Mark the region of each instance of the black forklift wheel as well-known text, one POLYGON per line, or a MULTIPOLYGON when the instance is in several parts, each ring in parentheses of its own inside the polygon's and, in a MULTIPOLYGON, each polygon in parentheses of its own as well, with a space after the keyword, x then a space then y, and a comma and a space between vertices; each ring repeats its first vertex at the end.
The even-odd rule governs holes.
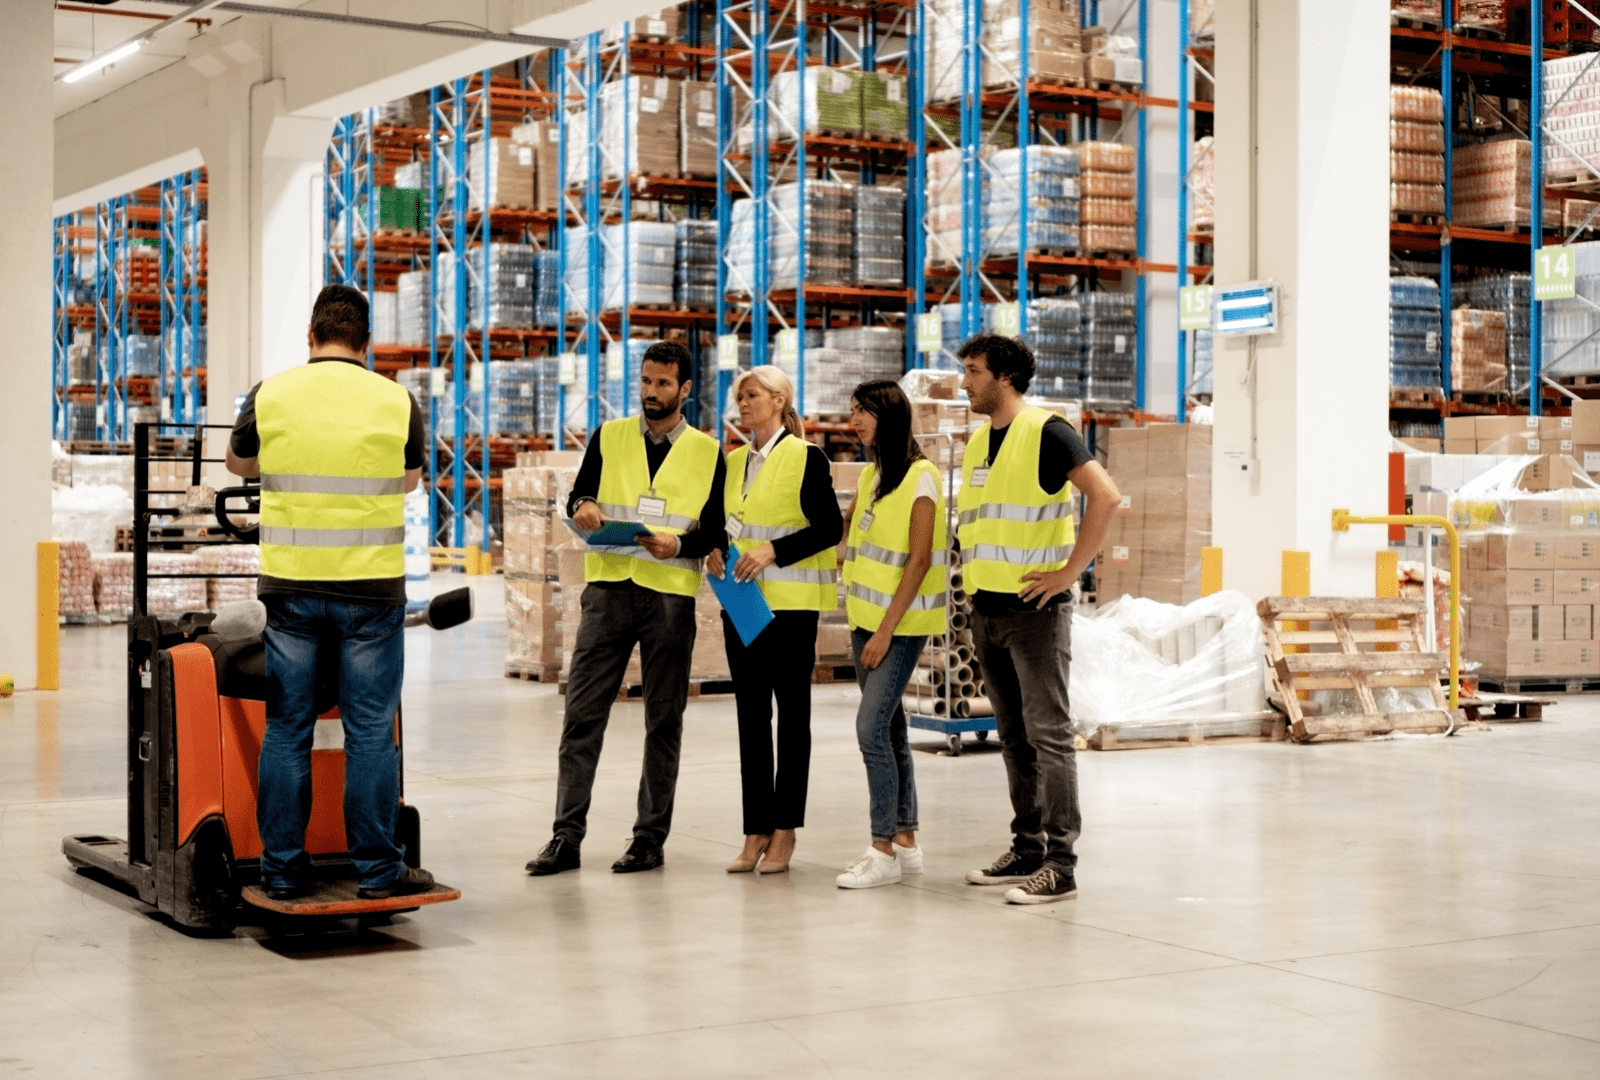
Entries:
POLYGON ((978 741, 983 742, 987 742, 990 734, 989 730, 980 730, 975 733, 978 741))
POLYGON ((960 733, 947 735, 946 742, 948 752, 950 756, 960 756, 962 751, 961 740, 960 733))

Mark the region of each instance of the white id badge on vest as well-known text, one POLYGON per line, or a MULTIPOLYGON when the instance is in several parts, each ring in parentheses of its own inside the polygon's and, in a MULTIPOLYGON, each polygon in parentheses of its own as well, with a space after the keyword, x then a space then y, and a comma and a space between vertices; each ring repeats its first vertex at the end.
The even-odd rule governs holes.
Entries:
POLYGON ((971 485, 975 487, 981 487, 986 486, 990 471, 990 467, 978 467, 973 470, 970 481, 971 485))
POLYGON ((641 518, 646 518, 660 520, 665 518, 667 504, 664 498, 647 495, 640 495, 637 504, 637 511, 641 518))
POLYGON ((742 536, 744 526, 742 521, 738 516, 727 518, 726 525, 726 532, 731 541, 738 541, 742 536))
POLYGON ((872 511, 867 511, 862 513, 860 520, 860 531, 867 532, 871 530, 874 519, 874 515, 872 511))

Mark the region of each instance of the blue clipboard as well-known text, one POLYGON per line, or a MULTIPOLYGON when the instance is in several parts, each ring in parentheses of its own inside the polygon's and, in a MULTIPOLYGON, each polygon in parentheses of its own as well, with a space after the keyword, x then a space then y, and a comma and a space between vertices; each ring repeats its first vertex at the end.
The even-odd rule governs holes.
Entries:
POLYGON ((740 557, 737 547, 730 543, 724 569, 724 576, 720 578, 713 574, 706 575, 711 588, 736 629, 744 646, 748 647, 768 624, 773 621, 774 616, 756 581, 740 582, 732 576, 732 569, 740 557))
POLYGON ((651 533, 647 527, 637 522, 619 521, 608 521, 597 530, 587 531, 576 526, 570 519, 566 519, 568 526, 590 546, 637 546, 636 537, 651 533))

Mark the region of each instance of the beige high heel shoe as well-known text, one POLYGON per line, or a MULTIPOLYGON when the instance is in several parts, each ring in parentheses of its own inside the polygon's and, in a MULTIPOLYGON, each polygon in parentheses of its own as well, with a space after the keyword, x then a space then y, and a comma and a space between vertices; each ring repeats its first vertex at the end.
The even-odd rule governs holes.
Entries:
POLYGON ((749 873, 755 870, 771 843, 771 836, 767 836, 753 857, 746 858, 743 854, 731 861, 726 868, 727 873, 749 873))
MULTIPOLYGON (((761 859, 756 869, 757 876, 788 872, 795 845, 795 830, 790 830, 778 830, 774 833, 773 840, 776 840, 778 833, 787 833, 789 842, 788 851, 781 863, 777 863, 765 858, 761 859)), ((769 841, 769 850, 771 845, 769 841)))

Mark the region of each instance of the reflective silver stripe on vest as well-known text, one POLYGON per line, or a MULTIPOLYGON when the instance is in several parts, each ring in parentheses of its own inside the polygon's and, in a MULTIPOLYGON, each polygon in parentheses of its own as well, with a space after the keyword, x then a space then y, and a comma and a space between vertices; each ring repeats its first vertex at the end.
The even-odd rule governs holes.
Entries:
POLYGON ((837 585, 839 578, 838 571, 834 569, 820 570, 791 567, 783 568, 770 565, 758 575, 761 580, 769 582, 798 583, 822 585, 837 585))
POLYGON ((799 527, 793 526, 768 526, 744 524, 741 538, 746 537, 761 541, 771 541, 792 535, 800 531, 799 527))
MULTIPOLYGON (((864 542, 857 546, 848 547, 846 551, 846 560, 853 560, 859 556, 891 567, 902 568, 909 562, 909 554, 894 552, 870 542, 864 542)), ((948 551, 940 550, 931 553, 931 566, 946 566, 948 561, 948 551)))
POLYGON ((998 519, 1012 522, 1029 523, 1058 519, 1070 516, 1072 507, 1066 502, 1053 502, 1041 507, 1027 506, 1015 504, 990 503, 959 513, 958 524, 965 525, 981 519, 998 519))
POLYGON ((316 494, 354 496, 381 496, 404 495, 405 478, 372 478, 299 474, 263 474, 261 478, 262 491, 298 494, 316 494))
POLYGON ((261 525, 259 539, 262 544, 292 547, 367 547, 401 545, 405 539, 404 525, 387 528, 355 529, 316 529, 261 525))
POLYGON ((983 560, 1019 565, 1034 565, 1065 561, 1073 550, 1070 545, 1041 548, 1027 548, 988 544, 972 545, 968 561, 983 560))
POLYGON ((686 533, 694 530, 698 524, 698 519, 668 514, 661 517, 644 520, 639 516, 636 506, 627 506, 620 504, 601 503, 597 501, 596 505, 605 516, 612 519, 639 523, 644 525, 659 524, 678 529, 686 533))
MULTIPOLYGON (((886 610, 890 607, 894 599, 892 595, 865 586, 857 582, 852 582, 848 587, 847 594, 851 597, 868 603, 886 610)), ((938 593, 914 597, 907 611, 924 611, 946 608, 946 594, 942 591, 938 593)))
POLYGON ((676 558, 658 559, 642 547, 631 545, 594 545, 586 548, 586 552, 621 555, 658 565, 692 571, 698 573, 702 567, 699 560, 676 558))

